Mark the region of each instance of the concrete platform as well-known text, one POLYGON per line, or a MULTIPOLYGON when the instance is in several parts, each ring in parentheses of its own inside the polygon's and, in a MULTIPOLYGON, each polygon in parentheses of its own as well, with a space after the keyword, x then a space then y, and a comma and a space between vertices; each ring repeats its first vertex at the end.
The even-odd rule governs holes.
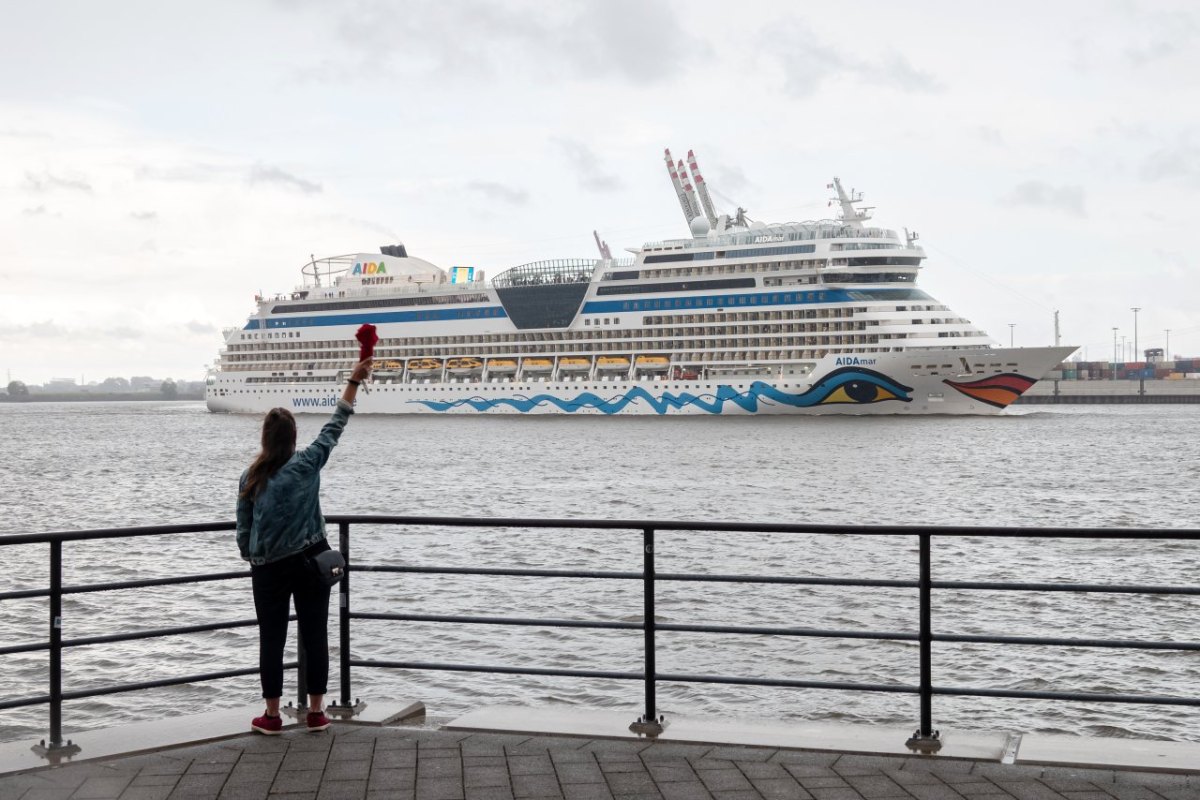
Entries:
MULTIPOLYGON (((26 758, 18 770, 0 774, 0 800, 357 799, 446 800, 1179 800, 1200 800, 1200 759, 1154 772, 1093 764, 1088 768, 1001 762, 1013 743, 1006 735, 999 752, 995 735, 950 733, 939 757, 893 753, 896 730, 838 726, 769 726, 678 720, 666 728, 673 738, 648 739, 615 730, 631 721, 619 712, 508 708, 477 711, 437 728, 386 725, 388 708, 377 710, 373 721, 337 722, 326 732, 312 734, 294 727, 275 737, 239 732, 206 744, 172 745, 168 741, 198 735, 221 736, 221 727, 234 724, 242 730, 257 711, 226 711, 92 733, 76 740, 86 747, 75 762, 34 768, 26 758), (471 729, 496 722, 515 729, 522 718, 544 730, 604 728, 605 734, 497 733, 471 729), (137 756, 99 758, 100 749, 143 748, 137 756), (876 744, 892 748, 887 754, 863 754, 876 744)), ((1046 738, 1022 738, 1019 749, 1045 758, 1070 759, 1094 751, 1097 740, 1046 738)), ((1153 742, 1115 741, 1131 761, 1158 757, 1153 742)), ((1177 745, 1173 758, 1193 758, 1195 745, 1177 745)), ((404 706, 390 706, 393 718, 404 706)), ((29 742, 16 742, 28 753, 29 742)))
POLYGON ((80 763, 0 776, 0 800, 336 800, 340 798, 422 800, 883 800, 1191 800, 1200 799, 1200 774, 1189 775, 1013 765, 959 759, 910 756, 871 756, 765 747, 487 733, 336 723, 328 731, 312 734, 294 729, 276 737, 247 734, 204 745, 164 749, 142 755, 80 763))

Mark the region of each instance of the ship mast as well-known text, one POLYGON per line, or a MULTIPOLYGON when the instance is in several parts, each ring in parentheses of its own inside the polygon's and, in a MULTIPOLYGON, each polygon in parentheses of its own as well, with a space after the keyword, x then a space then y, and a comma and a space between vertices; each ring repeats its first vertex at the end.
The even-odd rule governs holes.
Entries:
POLYGON ((689 225, 694 218, 699 215, 698 209, 694 208, 688 193, 685 189, 680 176, 684 162, 680 161, 677 169, 669 149, 665 149, 665 160, 670 177, 680 203, 686 221, 689 225))
POLYGON ((833 177, 833 183, 826 187, 836 189, 837 196, 830 201, 837 201, 841 208, 841 218, 845 225, 854 229, 862 229, 864 220, 870 219, 870 208, 857 209, 854 204, 862 201, 862 194, 852 189, 848 195, 842 186, 838 177, 833 177))

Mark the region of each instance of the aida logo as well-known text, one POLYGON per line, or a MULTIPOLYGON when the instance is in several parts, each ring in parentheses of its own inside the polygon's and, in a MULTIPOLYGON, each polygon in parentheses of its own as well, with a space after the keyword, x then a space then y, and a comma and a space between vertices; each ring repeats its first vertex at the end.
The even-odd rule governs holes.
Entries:
POLYGON ((355 263, 353 268, 351 274, 355 276, 366 275, 387 275, 385 264, 382 260, 381 262, 355 263))

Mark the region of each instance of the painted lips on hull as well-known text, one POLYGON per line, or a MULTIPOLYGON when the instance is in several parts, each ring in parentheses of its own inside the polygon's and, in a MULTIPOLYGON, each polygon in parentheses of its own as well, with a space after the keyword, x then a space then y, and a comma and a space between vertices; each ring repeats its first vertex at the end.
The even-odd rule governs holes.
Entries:
POLYGON ((947 379, 942 382, 967 396, 999 408, 1005 408, 1036 383, 1036 380, 1014 373, 1005 373, 971 381, 961 382, 947 379))

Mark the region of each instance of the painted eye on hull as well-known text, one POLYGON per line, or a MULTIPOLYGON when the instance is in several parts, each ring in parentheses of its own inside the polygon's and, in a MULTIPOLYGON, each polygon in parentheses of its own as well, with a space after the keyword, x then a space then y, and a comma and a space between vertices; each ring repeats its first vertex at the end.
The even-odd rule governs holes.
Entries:
POLYGON ((911 402, 910 394, 911 388, 897 383, 882 373, 862 368, 844 368, 831 373, 810 391, 814 393, 824 392, 823 396, 819 395, 815 405, 836 404, 869 404, 891 400, 911 402))
POLYGON ((851 381, 839 387, 822 400, 822 404, 844 403, 857 404, 864 404, 893 399, 902 399, 896 394, 881 386, 866 381, 851 381))

